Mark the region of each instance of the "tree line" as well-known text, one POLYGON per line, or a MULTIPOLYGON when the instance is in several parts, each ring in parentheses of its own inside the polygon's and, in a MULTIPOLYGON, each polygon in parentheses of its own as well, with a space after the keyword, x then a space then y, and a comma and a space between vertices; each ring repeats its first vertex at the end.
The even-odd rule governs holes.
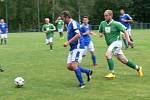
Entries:
POLYGON ((20 26, 23 29, 38 28, 38 24, 39 25, 41 26, 44 22, 44 20, 42 20, 46 17, 49 17, 53 23, 56 18, 58 17, 63 10, 69 10, 73 18, 79 21, 82 17, 83 16, 89 16, 90 20, 90 23, 95 25, 99 24, 99 22, 103 20, 103 12, 107 9, 112 9, 114 12, 114 19, 118 20, 119 12, 120 9, 125 9, 126 13, 127 13, 132 16, 133 19, 137 22, 149 23, 150 21, 150 17, 149 19, 150 13, 150 0, 1 0, 0 3, 0 17, 6 19, 6 14, 9 25, 9 29, 16 30, 18 30, 20 26), (38 11, 39 8, 39 13, 38 11), (39 21, 38 19, 39 17, 39 21))

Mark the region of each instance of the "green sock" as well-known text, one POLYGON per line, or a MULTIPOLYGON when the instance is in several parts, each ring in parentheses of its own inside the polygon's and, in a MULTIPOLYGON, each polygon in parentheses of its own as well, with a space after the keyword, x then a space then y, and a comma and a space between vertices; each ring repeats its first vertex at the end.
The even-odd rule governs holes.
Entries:
POLYGON ((109 70, 113 72, 114 74, 114 63, 112 59, 107 59, 108 67, 109 65, 109 70))
POLYGON ((137 70, 138 69, 137 65, 133 63, 133 62, 129 60, 127 64, 125 64, 129 66, 129 67, 137 70))

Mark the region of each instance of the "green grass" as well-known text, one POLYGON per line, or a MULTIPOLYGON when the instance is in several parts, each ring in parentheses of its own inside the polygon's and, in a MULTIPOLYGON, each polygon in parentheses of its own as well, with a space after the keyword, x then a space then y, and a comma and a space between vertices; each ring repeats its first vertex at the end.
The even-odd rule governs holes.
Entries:
MULTIPOLYGON (((83 90, 77 87, 78 83, 73 72, 68 71, 66 68, 66 61, 68 54, 68 48, 63 48, 63 44, 66 40, 60 40, 58 35, 56 32, 55 38, 55 42, 54 49, 56 49, 52 52, 49 51, 47 46, 44 43, 44 37, 45 37, 43 33, 9 33, 8 46, 0 46, 0 62, 4 67, 6 71, 4 72, 0 72, 0 100, 150 100, 150 65, 149 67, 150 62, 149 57, 150 59, 150 49, 149 45, 150 41, 149 36, 150 38, 150 30, 133 30, 133 37, 137 46, 133 49, 124 50, 124 52, 128 58, 132 60, 143 67, 145 76, 143 78, 139 78, 136 74, 136 71, 133 70, 124 65, 119 62, 114 58, 115 64, 115 68, 117 79, 113 80, 106 80, 104 77, 107 72, 108 67, 104 55, 106 49, 105 40, 98 37, 93 37, 95 45, 97 58, 98 67, 94 68, 90 66, 92 64, 89 52, 81 64, 81 65, 94 70, 93 78, 90 83, 86 83, 86 86, 83 90), (17 76, 22 76, 25 80, 25 84, 23 88, 15 88, 13 81, 17 76)), ((85 74, 83 79, 86 80, 85 74)))

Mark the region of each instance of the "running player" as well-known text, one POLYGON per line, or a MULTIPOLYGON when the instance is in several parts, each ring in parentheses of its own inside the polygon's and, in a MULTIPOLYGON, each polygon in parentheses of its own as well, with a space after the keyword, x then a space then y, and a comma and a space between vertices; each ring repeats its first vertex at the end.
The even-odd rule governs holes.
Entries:
POLYGON ((102 21, 99 27, 100 37, 105 36, 105 40, 108 46, 108 48, 105 55, 106 57, 110 72, 109 74, 105 76, 106 78, 111 79, 115 78, 116 77, 114 71, 114 63, 112 59, 113 55, 117 57, 118 60, 124 64, 125 64, 131 68, 135 69, 137 72, 139 76, 143 76, 143 74, 142 67, 138 66, 138 65, 133 63, 132 61, 128 60, 124 54, 121 49, 122 47, 122 41, 120 39, 120 32, 123 32, 125 35, 127 40, 130 45, 134 45, 133 44, 132 40, 131 42, 129 36, 125 28, 122 24, 118 22, 113 20, 112 17, 113 19, 113 12, 110 10, 106 10, 104 13, 104 15, 105 21, 102 21))
MULTIPOLYGON (((125 26, 130 39, 130 41, 134 42, 133 41, 133 40, 131 36, 131 27, 130 23, 132 22, 132 19, 129 14, 125 14, 125 12, 122 8, 120 11, 120 14, 119 21, 125 26)), ((126 47, 127 49, 128 47, 128 43, 126 39, 124 34, 122 34, 122 36, 124 43, 126 47)), ((135 46, 133 45, 129 45, 133 48, 135 46)))
POLYGON ((65 38, 63 36, 64 24, 63 19, 62 21, 61 16, 59 16, 55 22, 56 24, 57 22, 57 29, 60 35, 60 39, 61 39, 65 38))
POLYGON ((98 65, 96 63, 96 55, 94 53, 94 46, 91 36, 93 33, 91 29, 91 26, 87 23, 89 23, 89 20, 87 16, 84 16, 82 20, 83 24, 82 23, 81 28, 83 35, 84 40, 85 50, 83 54, 83 56, 85 56, 88 50, 91 54, 91 57, 93 62, 93 66, 94 66, 98 65))
POLYGON ((79 65, 80 61, 81 62, 84 49, 84 42, 83 37, 80 31, 80 24, 71 18, 71 16, 69 12, 70 11, 63 11, 62 14, 62 18, 63 20, 66 24, 67 29, 68 33, 67 36, 67 40, 64 44, 64 47, 68 47, 66 46, 70 45, 70 51, 68 57, 67 63, 67 67, 70 71, 74 71, 77 78, 80 84, 79 85, 80 88, 84 88, 85 86, 85 84, 82 77, 82 73, 86 73, 87 77, 87 81, 90 81, 92 73, 92 70, 91 69, 87 69, 80 66, 79 65))
POLYGON ((46 44, 50 46, 50 51, 53 51, 53 40, 54 32, 56 29, 54 25, 50 23, 50 19, 49 18, 45 18, 45 23, 42 28, 42 31, 46 33, 46 41, 45 39, 46 44))

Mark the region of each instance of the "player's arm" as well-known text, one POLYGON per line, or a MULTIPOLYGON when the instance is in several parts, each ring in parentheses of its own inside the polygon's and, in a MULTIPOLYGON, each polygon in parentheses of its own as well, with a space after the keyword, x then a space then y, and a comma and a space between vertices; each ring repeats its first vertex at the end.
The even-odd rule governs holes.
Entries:
POLYGON ((123 22, 129 22, 129 23, 133 22, 132 18, 131 20, 123 20, 123 22))
POLYGON ((90 34, 90 31, 85 31, 87 32, 83 33, 83 35, 87 35, 90 34))
POLYGON ((8 33, 8 25, 6 23, 6 33, 8 33))
POLYGON ((124 22, 128 22, 129 23, 133 22, 132 17, 131 16, 127 14, 127 16, 126 14, 127 18, 128 19, 124 20, 124 22))
POLYGON ((51 26, 54 28, 49 30, 52 32, 56 31, 56 27, 53 25, 51 26))
POLYGON ((65 26, 64 20, 63 22, 62 20, 63 26, 62 26, 64 30, 65 26))
POLYGON ((58 21, 58 17, 55 22, 56 24, 58 21))
POLYGON ((6 33, 8 33, 8 28, 6 28, 6 33))
POLYGON ((134 45, 135 44, 131 41, 130 40, 129 36, 126 30, 123 32, 127 40, 130 45, 134 45))
POLYGON ((42 32, 47 33, 47 31, 45 31, 45 27, 43 25, 42 29, 42 32))
POLYGON ((74 31, 76 32, 76 35, 72 38, 66 42, 64 43, 64 47, 66 47, 73 42, 78 40, 80 36, 80 31, 78 30, 74 31))

